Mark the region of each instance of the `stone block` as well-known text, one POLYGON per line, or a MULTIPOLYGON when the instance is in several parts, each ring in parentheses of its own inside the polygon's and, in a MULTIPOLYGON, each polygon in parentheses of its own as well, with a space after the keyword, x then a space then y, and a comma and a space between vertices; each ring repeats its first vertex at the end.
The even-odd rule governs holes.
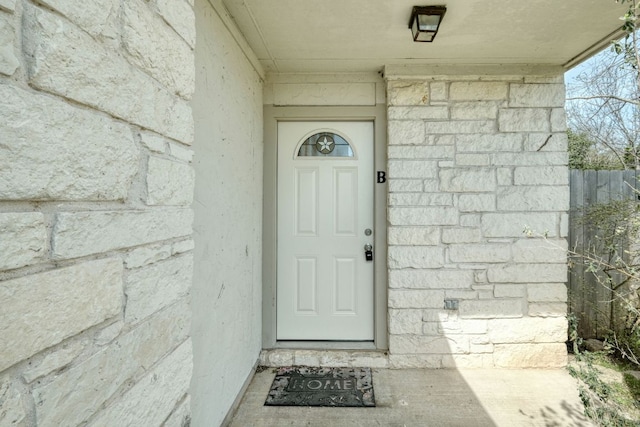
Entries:
MULTIPOLYGON (((64 19, 54 14, 26 3, 24 8, 23 45, 28 73, 29 82, 33 87, 59 95, 108 113, 114 116, 160 133, 187 144, 192 144, 194 131, 191 107, 187 101, 176 96, 142 71, 130 65, 126 59, 114 53, 112 49, 99 43, 89 34, 72 25, 67 25, 64 19)), ((185 69, 190 68, 192 63, 181 64, 185 69)))
POLYGON ((560 215, 560 237, 564 237, 564 238, 568 237, 569 231, 569 217, 568 213, 564 213, 560 215))
POLYGON ((506 262, 511 259, 511 250, 510 245, 506 244, 454 244, 449 246, 448 253, 449 261, 456 263, 491 263, 506 262))
POLYGON ((405 160, 388 160, 388 170, 387 174, 389 179, 406 178, 436 178, 437 167, 435 161, 405 160))
POLYGON ((414 268, 440 268, 444 263, 444 250, 439 247, 426 246, 422 247, 418 246, 390 246, 388 249, 388 267, 391 269, 414 268))
POLYGON ((149 205, 177 205, 186 206, 192 204, 195 181, 195 172, 192 167, 186 164, 172 161, 155 157, 149 159, 146 183, 147 183, 147 190, 146 203, 149 205))
POLYGON ((53 244, 53 254, 55 258, 72 258, 145 244, 173 238, 192 235, 193 212, 189 209, 164 209, 148 211, 118 211, 63 213, 58 214, 52 238, 53 244))
POLYGON ((567 117, 564 108, 556 108, 551 111, 551 115, 550 119, 551 123, 551 128, 552 132, 566 132, 567 128, 567 117))
POLYGON ((447 336, 454 334, 468 334, 473 335, 486 334, 488 328, 486 319, 460 319, 456 318, 451 320, 439 322, 441 331, 447 336))
POLYGON ((494 286, 493 291, 493 296, 496 298, 523 298, 527 296, 527 286, 523 284, 499 284, 494 286))
POLYGON ((0 10, 6 11, 7 12, 12 13, 16 10, 15 9, 16 0, 0 0, 0 10))
POLYGON ((493 134, 496 130, 495 121, 491 120, 461 120, 459 121, 434 121, 426 122, 426 133, 430 135, 433 134, 449 134, 453 135, 464 134, 493 134))
POLYGON ((459 314, 461 318, 491 319, 498 318, 518 318, 522 317, 525 311, 525 302, 521 299, 489 299, 485 300, 464 300, 460 302, 459 314))
POLYGON ((388 145, 423 145, 427 143, 425 132, 425 127, 423 122, 413 121, 402 121, 390 120, 388 123, 388 145))
POLYGON ((177 242, 172 245, 172 254, 178 254, 187 252, 191 251, 195 248, 195 244, 194 240, 190 239, 189 240, 185 240, 177 242))
POLYGON ((487 154, 470 154, 457 154, 455 157, 455 162, 453 166, 490 166, 490 156, 487 154))
POLYGON ((508 84, 505 82, 489 82, 475 81, 473 82, 454 82, 450 84, 449 93, 449 99, 453 101, 462 101, 466 100, 471 101, 481 101, 506 100, 508 92, 508 84))
POLYGON ((524 232, 526 228, 533 230, 537 234, 548 233, 548 237, 552 238, 557 236, 557 226, 558 219, 555 213, 542 212, 538 213, 487 213, 482 215, 482 232, 485 237, 491 238, 524 237, 524 232))
POLYGON ((558 343, 548 344, 539 343, 535 344, 503 344, 495 345, 493 354, 495 366, 501 368, 515 368, 519 369, 532 368, 560 368, 566 366, 568 359, 566 345, 563 343, 558 343))
POLYGON ((94 335, 93 340, 94 344, 100 347, 110 344, 115 338, 119 336, 122 331, 124 325, 124 321, 118 316, 118 320, 104 328, 94 335))
POLYGON ((388 314, 389 320, 389 334, 422 334, 422 309, 404 309, 398 310, 394 309, 390 309, 388 314))
POLYGON ((137 268, 147 265, 169 258, 172 254, 172 247, 169 243, 165 245, 160 245, 144 246, 136 248, 126 254, 124 258, 125 265, 128 269, 137 268))
POLYGON ((428 105, 429 101, 429 82, 425 81, 389 81, 387 84, 387 93, 388 105, 391 106, 405 105, 414 106, 428 105))
POLYGON ((430 89, 431 101, 446 101, 448 98, 448 87, 446 82, 430 82, 430 89))
POLYGON ((415 121, 424 120, 438 120, 447 119, 449 115, 448 108, 445 106, 430 106, 408 107, 396 107, 392 106, 388 108, 387 116, 389 120, 411 120, 415 121))
POLYGON ((444 355, 442 361, 442 368, 449 369, 489 369, 494 367, 492 354, 477 354, 480 353, 490 353, 494 350, 492 346, 484 346, 478 351, 479 346, 471 344, 470 348, 471 354, 464 354, 444 355))
POLYGON ((12 365, 110 318, 121 313, 123 303, 122 280, 122 262, 116 258, 85 262, 72 266, 0 282, 0 299, 3 303, 3 308, 0 312, 0 334, 3 338, 3 350, 0 354, 0 372, 12 365))
POLYGON ((561 69, 556 75, 551 74, 545 75, 529 75, 524 77, 524 83, 539 83, 552 84, 550 83, 564 84, 565 78, 561 69))
POLYGON ((149 132, 143 131, 140 134, 140 138, 143 145, 152 152, 164 154, 166 150, 167 142, 165 138, 157 134, 149 132))
POLYGON ((517 319, 492 319, 488 320, 488 336, 491 342, 495 344, 516 343, 556 343, 565 342, 567 337, 568 324, 566 318, 551 318, 529 317, 525 317, 517 319))
MULTIPOLYGON (((193 50, 185 40, 169 27, 161 17, 155 14, 144 0, 130 0, 123 3, 122 10, 122 40, 123 46, 128 53, 131 62, 147 72, 173 93, 187 99, 191 98, 195 89, 195 77, 194 56, 193 50)), ((185 26, 195 30, 195 21, 191 10, 190 21, 184 22, 185 26)), ((184 3, 175 0, 171 3, 184 3)))
POLYGON ((426 179, 424 180, 423 181, 423 191, 426 192, 439 192, 439 183, 437 179, 426 179))
POLYGON ((3 130, 2 140, 6 143, 0 144, 0 170, 4 171, 0 181, 0 198, 7 200, 121 200, 125 199, 139 163, 139 154, 129 127, 105 116, 72 106, 65 102, 24 90, 11 85, 0 85, 0 126, 3 130))
POLYGON ((509 186, 513 185, 513 169, 509 168, 498 168, 496 172, 497 176, 497 182, 499 186, 509 186))
POLYGON ((423 191, 423 180, 390 179, 388 182, 388 189, 390 193, 399 192, 419 192, 423 191))
MULTIPOLYGON (((16 54, 16 36, 12 18, 0 12, 0 74, 3 74, 7 76, 12 76, 20 66, 20 62, 16 54)), ((9 7, 13 7, 16 3, 8 4, 7 0, 2 0, 0 3, 0 9, 9 7)))
POLYGON ((171 414, 163 424, 162 427, 188 427, 191 423, 191 400, 190 395, 187 395, 179 405, 175 408, 171 414))
POLYGON ((393 207, 389 208, 389 225, 405 225, 409 226, 428 225, 456 225, 458 221, 458 212, 455 208, 443 206, 444 207, 423 207, 419 208, 393 207))
POLYGON ((458 199, 458 209, 462 212, 491 212, 496 210, 496 196, 493 194, 461 194, 458 199))
POLYGON ((568 308, 566 303, 562 303, 546 302, 544 303, 539 302, 535 303, 529 303, 529 316, 535 317, 546 318, 560 318, 566 321, 566 317, 568 312, 568 308))
POLYGON ((481 215, 477 214, 462 214, 464 215, 460 215, 460 226, 465 227, 479 227, 481 224, 481 215))
POLYGON ((410 146, 394 145, 390 145, 387 149, 387 155, 388 159, 426 159, 428 151, 429 146, 424 145, 420 146, 410 146))
POLYGON ((159 13, 162 17, 188 44, 191 48, 195 48, 196 33, 194 12, 187 2, 183 1, 167 0, 157 0, 156 5, 159 13))
POLYGON ((567 301, 567 286, 563 283, 534 283, 527 286, 528 297, 528 301, 533 302, 559 302, 563 303, 567 301))
POLYGON ((179 160, 186 162, 191 163, 193 159, 194 153, 192 149, 185 147, 180 144, 171 143, 169 146, 169 154, 175 158, 179 160))
MULTIPOLYGON (((470 289, 472 284, 474 283, 473 272, 469 270, 448 270, 438 269, 430 270, 409 269, 405 270, 393 270, 389 272, 389 284, 390 288, 423 289, 470 289)), ((437 307, 442 307, 442 303, 437 307)))
POLYGON ((568 167, 562 166, 541 166, 537 167, 516 167, 514 170, 514 181, 515 185, 531 185, 564 186, 568 186, 569 182, 569 171, 568 167))
POLYGON ((539 108, 518 108, 516 109, 500 109, 498 119, 498 127, 501 132, 548 132, 551 130, 548 110, 539 108))
POLYGON ((22 213, 0 213, 0 246, 2 250, 0 253, 0 270, 4 270, 17 268, 29 265, 40 259, 45 254, 47 247, 47 231, 44 222, 44 217, 42 213, 28 212, 22 213))
POLYGON ((564 152, 546 152, 540 151, 540 152, 508 153, 495 153, 491 155, 493 165, 498 166, 561 166, 566 167, 569 161, 568 153, 564 152))
POLYGON ((453 195, 444 193, 392 193, 388 195, 389 206, 453 206, 453 195))
POLYGON ((116 47, 118 42, 119 34, 119 18, 121 11, 120 6, 121 2, 117 0, 103 0, 99 2, 87 2, 83 0, 38 0, 38 3, 48 7, 64 16, 88 33, 93 36, 116 47))
POLYGON ((486 152, 490 153, 499 152, 518 152, 522 151, 524 136, 521 134, 514 133, 512 134, 466 135, 457 135, 455 139, 458 153, 470 152, 486 152))
POLYGON ((282 366, 290 366, 294 364, 294 350, 278 349, 276 350, 262 350, 260 358, 260 363, 261 365, 277 367, 282 366))
POLYGON ((192 281, 193 267, 193 255, 189 254, 163 261, 132 271, 125 276, 125 293, 127 297, 125 312, 125 322, 136 323, 189 294, 192 281))
POLYGON ((294 365, 299 366, 307 366, 320 367, 320 355, 318 351, 312 350, 295 350, 294 353, 294 365))
POLYGON ((8 377, 0 378, 0 426, 27 426, 26 420, 27 414, 22 399, 22 394, 15 385, 8 377))
POLYGON ((563 107, 565 102, 565 88, 563 84, 520 84, 512 83, 510 86, 509 107, 563 107))
POLYGON ((494 283, 555 283, 567 281, 567 266, 564 264, 513 264, 496 267, 490 267, 487 272, 489 282, 494 283))
POLYGON ((391 353, 389 356, 389 364, 391 369, 418 369, 422 368, 431 369, 437 369, 442 368, 442 355, 434 354, 411 355, 395 354, 391 353))
POLYGON ((426 146, 388 146, 388 158, 391 159, 446 159, 453 158, 455 151, 453 146, 424 145, 426 146))
POLYGON ((481 234, 478 228, 444 228, 442 231, 442 243, 475 243, 480 242, 481 238, 481 234))
POLYGON ((513 245, 513 261, 517 263, 519 262, 526 263, 566 263, 568 245, 566 239, 522 239, 517 241, 513 245))
MULTIPOLYGON (((52 382, 42 385, 35 385, 33 392, 35 403, 37 424, 43 427, 81 424, 91 416, 99 412, 103 404, 128 382, 142 375, 187 338, 190 325, 190 309, 187 301, 183 300, 169 308, 160 312, 125 335, 118 337, 115 342, 74 367, 57 375, 52 382)), ((184 369, 190 364, 185 361, 184 369)))
POLYGON ((515 186, 513 187, 502 187, 497 190, 497 210, 502 211, 569 211, 569 186, 515 186))
POLYGON ((551 134, 545 133, 532 133, 525 139, 524 148, 525 151, 542 152, 558 152, 565 153, 568 149, 568 137, 565 131, 560 133, 555 133, 551 134))
POLYGON ((125 425, 129 426, 140 425, 159 426, 168 417, 178 401, 188 392, 193 367, 192 356, 192 341, 188 340, 166 357, 120 398, 100 412, 98 416, 91 422, 96 426, 105 426, 125 425))
POLYGON ((437 245, 439 242, 440 233, 438 228, 432 227, 390 227, 388 230, 388 245, 437 245))
POLYGON ((440 187, 442 191, 455 192, 488 192, 495 191, 496 187, 496 178, 494 170, 487 168, 452 168, 450 169, 441 169, 439 173, 440 183, 440 187))
POLYGON ((53 352, 45 356, 42 360, 30 363, 27 369, 23 371, 22 376, 26 383, 30 383, 39 378, 49 374, 54 371, 63 368, 74 360, 84 350, 86 343, 83 341, 73 341, 63 344, 61 348, 57 349, 53 352))
POLYGON ((391 335, 389 338, 389 351, 393 354, 444 354, 469 353, 469 338, 464 335, 456 335, 449 337, 421 336, 420 335, 391 335))
POLYGON ((444 304, 444 292, 441 290, 401 290, 391 289, 388 294, 388 304, 389 308, 403 309, 410 308, 417 309, 438 308, 442 308, 444 304))
POLYGON ((451 110, 451 120, 485 120, 496 119, 499 104, 495 102, 460 102, 452 105, 451 110))

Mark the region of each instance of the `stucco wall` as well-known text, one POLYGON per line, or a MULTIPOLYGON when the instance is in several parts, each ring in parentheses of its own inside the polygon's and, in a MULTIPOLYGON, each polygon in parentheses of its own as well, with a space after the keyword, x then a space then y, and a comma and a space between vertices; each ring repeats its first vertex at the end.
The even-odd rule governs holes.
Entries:
POLYGON ((390 365, 394 367, 552 367, 566 364, 566 240, 569 197, 563 75, 559 72, 554 76, 463 75, 459 77, 412 77, 388 76, 389 287, 390 365), (444 310, 444 299, 455 299, 459 309, 444 310), (532 230, 531 238, 524 231, 527 226, 532 230))
POLYGON ((196 0, 197 41, 196 46, 196 93, 192 102, 196 126, 194 167, 196 172, 194 239, 196 243, 193 300, 194 377, 192 383, 193 425, 217 425, 222 421, 256 362, 261 348, 262 142, 262 84, 259 77, 215 11, 206 0, 196 0))
POLYGON ((145 0, 86 2, 72 0, 0 1, 0 425, 152 425, 181 426, 189 417, 188 387, 192 372, 192 346, 189 333, 193 254, 191 203, 194 183, 192 165, 193 120, 189 102, 194 90, 193 48, 196 28, 191 3, 184 1, 145 0))

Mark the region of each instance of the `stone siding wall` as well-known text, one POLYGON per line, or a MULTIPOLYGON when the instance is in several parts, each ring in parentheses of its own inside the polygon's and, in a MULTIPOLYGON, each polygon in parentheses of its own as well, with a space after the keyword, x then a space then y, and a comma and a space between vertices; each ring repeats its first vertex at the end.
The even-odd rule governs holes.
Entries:
POLYGON ((567 145, 562 74, 555 77, 512 76, 475 76, 451 78, 388 78, 389 290, 390 365, 397 367, 562 367, 566 362, 566 242, 569 199, 567 145), (445 298, 459 303, 458 309, 444 310, 445 298))
POLYGON ((192 165, 193 118, 189 102, 194 90, 194 58, 195 24, 192 0, 108 0, 100 2, 71 0, 0 0, 0 425, 51 426, 74 425, 144 425, 182 426, 190 420, 189 385, 193 366, 190 333, 190 293, 193 266, 192 211, 194 176, 192 165))

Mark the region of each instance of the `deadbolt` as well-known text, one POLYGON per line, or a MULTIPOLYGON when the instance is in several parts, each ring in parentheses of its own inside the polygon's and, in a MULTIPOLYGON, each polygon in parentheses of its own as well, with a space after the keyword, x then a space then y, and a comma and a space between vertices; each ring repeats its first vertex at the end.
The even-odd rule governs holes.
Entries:
POLYGON ((372 230, 370 228, 366 228, 364 232, 366 236, 371 236, 372 234, 372 230))

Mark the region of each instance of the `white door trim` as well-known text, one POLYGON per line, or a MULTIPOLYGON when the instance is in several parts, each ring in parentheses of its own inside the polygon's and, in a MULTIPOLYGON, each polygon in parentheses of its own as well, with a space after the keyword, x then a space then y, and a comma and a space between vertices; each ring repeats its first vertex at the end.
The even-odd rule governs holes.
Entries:
MULTIPOLYGON (((276 322, 277 206, 277 122, 282 121, 372 121, 374 125, 374 171, 386 171, 387 164, 386 147, 386 107, 382 105, 367 107, 277 107, 268 104, 264 108, 264 160, 263 249, 263 349, 291 347, 292 342, 278 343, 276 339, 276 322)), ((374 186, 375 257, 374 302, 374 342, 372 348, 383 350, 388 349, 387 304, 387 227, 386 223, 387 191, 386 182, 374 186)), ((297 348, 322 348, 322 343, 314 342, 298 342, 297 348)), ((342 349, 361 349, 362 343, 342 342, 338 344, 342 349)), ((335 344, 326 343, 327 347, 335 348, 335 344)))

